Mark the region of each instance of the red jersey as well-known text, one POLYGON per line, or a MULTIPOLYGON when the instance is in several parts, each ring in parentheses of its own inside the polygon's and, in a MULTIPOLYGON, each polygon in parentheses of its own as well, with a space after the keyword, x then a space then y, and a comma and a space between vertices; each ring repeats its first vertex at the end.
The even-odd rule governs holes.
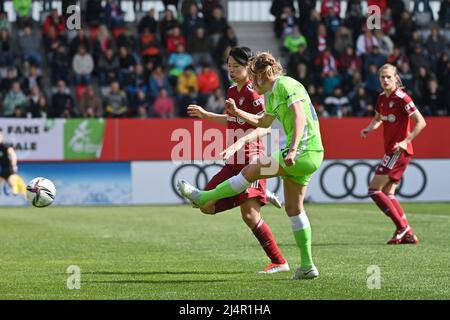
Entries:
MULTIPOLYGON (((255 91, 252 86, 251 81, 248 81, 239 92, 235 83, 227 90, 227 97, 234 100, 238 108, 246 112, 254 114, 259 114, 264 112, 264 98, 255 91)), ((227 144, 228 146, 235 142, 244 135, 249 133, 256 128, 256 127, 246 122, 242 119, 227 113, 227 144)), ((264 151, 264 146, 263 141, 259 140, 247 144, 243 147, 244 153, 243 155, 241 150, 235 153, 227 162, 229 164, 248 164, 255 157, 261 156, 264 151)))
MULTIPOLYGON (((376 111, 381 115, 381 119, 383 122, 384 143, 385 153, 390 153, 394 151, 394 145, 398 142, 402 141, 410 135, 410 117, 417 109, 410 96, 400 89, 398 88, 388 96, 383 92, 378 97, 376 107, 376 111)), ((413 150, 412 143, 409 143, 406 151, 409 155, 413 155, 413 150)))

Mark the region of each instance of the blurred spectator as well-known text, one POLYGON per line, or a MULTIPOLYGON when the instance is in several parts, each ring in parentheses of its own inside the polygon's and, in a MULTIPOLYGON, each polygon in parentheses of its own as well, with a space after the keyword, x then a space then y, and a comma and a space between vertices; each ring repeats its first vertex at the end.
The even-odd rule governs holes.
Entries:
POLYGON ((140 36, 139 41, 139 46, 140 54, 144 63, 151 62, 155 64, 161 64, 163 59, 161 49, 161 45, 156 36, 157 35, 149 32, 148 28, 144 28, 143 32, 140 36))
POLYGON ((191 55, 187 52, 186 53, 185 48, 184 46, 180 44, 177 48, 177 52, 170 54, 168 61, 169 68, 170 72, 170 75, 173 76, 177 77, 181 75, 185 69, 187 67, 193 64, 193 60, 191 55))
POLYGON ((32 30, 30 26, 25 26, 23 35, 19 37, 18 41, 19 43, 19 49, 23 56, 23 59, 40 67, 42 61, 40 53, 40 46, 41 42, 40 35, 32 30))
POLYGON ((59 16, 58 11, 57 9, 52 9, 42 25, 42 34, 44 35, 48 33, 50 26, 54 26, 57 35, 58 35, 64 32, 66 28, 65 24, 65 20, 63 16, 59 16))
POLYGON ((374 115, 374 110, 373 103, 370 98, 366 92, 366 90, 363 85, 356 87, 354 91, 356 91, 352 95, 351 101, 352 109, 352 113, 354 116, 363 117, 370 117, 374 115))
POLYGON ((434 22, 433 12, 430 6, 429 1, 430 0, 414 0, 414 5, 412 13, 413 18, 417 26, 422 27, 427 27, 433 20, 434 22), (418 5, 422 4, 422 10, 421 12, 418 5))
POLYGON ((221 5, 219 0, 201 0, 202 4, 202 10, 203 16, 207 25, 209 25, 209 20, 213 19, 214 13, 213 13, 215 8, 218 8, 223 9, 221 5))
POLYGON ((389 63, 397 67, 397 68, 401 66, 404 62, 409 63, 409 60, 406 54, 405 53, 403 48, 395 47, 393 48, 393 52, 387 59, 387 63, 389 63))
POLYGON ((412 72, 411 71, 409 63, 406 61, 404 61, 399 67, 399 71, 398 69, 399 76, 405 88, 413 88, 414 85, 413 80, 414 82, 414 77, 412 72))
POLYGON ((81 97, 79 107, 80 111, 80 115, 85 118, 103 117, 103 108, 101 98, 92 85, 89 85, 83 93, 81 97))
POLYGON ((169 9, 165 9, 163 17, 159 20, 159 24, 158 28, 160 33, 160 39, 159 39, 162 44, 166 45, 167 41, 168 32, 175 26, 179 26, 179 22, 175 19, 173 11, 169 9))
POLYGON ((338 70, 337 69, 338 65, 336 59, 328 48, 325 48, 323 52, 319 54, 319 55, 316 59, 315 63, 319 68, 321 76, 326 76, 331 72, 335 73, 336 74, 338 70))
POLYGON ((396 26, 396 31, 395 35, 392 39, 397 46, 403 47, 407 48, 408 42, 411 37, 412 32, 414 31, 416 27, 411 17, 411 14, 407 11, 403 11, 400 16, 399 20, 395 20, 397 21, 396 26))
POLYGON ((71 67, 70 58, 67 51, 66 46, 60 44, 57 48, 57 50, 52 60, 51 66, 52 74, 52 81, 54 85, 60 80, 64 80, 65 83, 67 83, 69 79, 69 75, 68 71, 71 67))
POLYGON ((289 34, 285 36, 283 44, 284 49, 289 53, 295 53, 299 51, 299 47, 302 46, 307 47, 307 41, 304 35, 301 34, 298 26, 294 26, 292 29, 292 33, 289 34))
POLYGON ((378 70, 382 65, 384 65, 385 64, 387 59, 386 56, 385 56, 380 53, 380 49, 378 45, 374 45, 371 50, 365 57, 363 67, 363 75, 367 75, 368 71, 370 65, 375 65, 378 70))
POLYGON ((37 85, 34 85, 31 90, 31 92, 29 96, 28 97, 28 101, 27 116, 31 116, 33 118, 38 118, 47 117, 47 116, 49 112, 49 107, 47 102, 47 98, 45 96, 41 91, 37 85))
POLYGON ((29 23, 25 23, 31 15, 32 5, 32 0, 13 0, 13 7, 16 12, 17 17, 17 21, 19 28, 22 28, 29 23))
POLYGON ((350 46, 353 47, 354 42, 352 34, 350 29, 345 26, 341 26, 337 31, 335 35, 334 42, 334 49, 337 55, 340 56, 345 53, 346 49, 350 46))
POLYGON ((165 89, 168 94, 172 95, 172 91, 168 80, 164 73, 164 71, 161 65, 157 65, 154 69, 149 78, 149 94, 151 101, 154 101, 159 94, 162 89, 165 89))
POLYGON ((144 92, 146 95, 147 91, 148 93, 147 80, 145 76, 144 68, 141 64, 137 64, 134 69, 130 76, 129 82, 127 84, 127 94, 129 98, 136 95, 137 92, 140 91, 144 92))
MULTIPOLYGON (((77 31, 77 32, 76 36, 71 40, 69 45, 70 51, 69 53, 71 58, 77 53, 80 46, 84 46, 88 52, 89 50, 90 52, 91 45, 90 40, 86 34, 85 30, 82 28, 77 31)), ((100 27, 99 30, 101 29, 100 27)))
POLYGON ((98 65, 99 83, 102 86, 109 86, 113 81, 117 81, 118 77, 119 67, 120 67, 118 57, 114 53, 113 49, 108 49, 105 54, 100 57, 98 65))
POLYGON ((298 49, 300 50, 294 54, 290 54, 289 57, 287 65, 287 73, 292 76, 296 74, 297 72, 297 68, 298 64, 302 63, 307 65, 311 65, 311 56, 309 52, 304 45, 300 45, 298 49))
POLYGON ((166 89, 162 88, 159 95, 157 96, 153 105, 153 111, 156 117, 163 118, 173 118, 175 113, 174 106, 174 102, 172 98, 168 95, 168 93, 166 89))
POLYGON ((11 32, 11 24, 8 18, 8 14, 3 10, 4 9, 0 10, 0 31, 1 29, 5 29, 9 32, 11 32))
POLYGON ((187 45, 186 49, 192 56, 194 65, 199 65, 201 61, 206 61, 212 65, 213 61, 211 54, 213 50, 213 45, 211 39, 208 37, 206 37, 205 28, 197 28, 194 34, 187 38, 187 45))
MULTIPOLYGON (((98 63, 99 60, 101 56, 105 54, 108 50, 114 47, 114 45, 112 37, 106 26, 102 25, 100 25, 97 31, 96 37, 95 41, 93 45, 93 54, 94 62, 98 63)), ((88 48, 90 47, 86 47, 88 50, 86 51, 90 51, 89 50, 88 48)))
POLYGON ((115 81, 111 83, 110 92, 104 97, 105 113, 106 117, 125 117, 128 113, 128 105, 126 96, 125 92, 121 90, 118 82, 115 81))
MULTIPOLYGON (((426 98, 428 91, 428 84, 430 80, 435 75, 431 75, 429 69, 425 68, 426 67, 420 66, 414 80, 415 85, 413 89, 413 93, 415 98, 416 103, 420 106, 423 105, 424 102, 426 98)), ((427 114, 430 115, 432 114, 427 114)))
POLYGON ((11 86, 11 89, 7 93, 4 98, 3 103, 3 116, 8 117, 12 117, 16 112, 17 114, 16 107, 18 107, 22 111, 21 114, 25 114, 25 109, 27 101, 25 94, 21 90, 19 81, 14 81, 11 86))
POLYGON ((423 98, 420 107, 423 111, 424 115, 429 116, 445 115, 446 111, 445 104, 445 100, 443 99, 443 95, 438 85, 437 78, 433 77, 428 81, 426 93, 423 98))
POLYGON ((224 57, 227 57, 226 50, 227 48, 234 47, 238 45, 238 41, 234 30, 232 27, 228 27, 225 31, 220 38, 218 43, 214 51, 214 57, 213 57, 217 65, 219 66, 223 63, 224 59, 224 57))
MULTIPOLYGON (((274 27, 274 33, 277 38, 281 38, 286 35, 292 32, 292 28, 297 25, 298 21, 294 14, 295 10, 292 4, 284 3, 280 8, 280 12, 276 14, 275 18, 274 27)), ((283 3, 282 1, 279 2, 283 3)))
POLYGON ((418 71, 420 67, 424 67, 425 69, 429 69, 431 68, 431 64, 421 45, 417 44, 415 47, 414 52, 409 56, 410 58, 410 63, 412 70, 418 71))
POLYGON ((298 0, 297 3, 298 3, 299 13, 299 24, 300 30, 304 31, 308 29, 310 26, 310 20, 311 12, 315 9, 317 0, 298 0))
POLYGON ((115 43, 117 47, 125 47, 131 52, 135 52, 137 48, 138 43, 138 39, 133 28, 129 25, 127 25, 120 29, 120 33, 114 32, 114 29, 113 32, 113 38, 117 39, 116 40, 115 43))
POLYGON ((450 27, 450 0, 443 0, 441 3, 440 9, 438 14, 439 16, 439 23, 442 28, 446 28, 446 29, 450 27))
POLYGON ((222 89, 220 87, 215 90, 214 91, 212 95, 208 98, 205 108, 206 110, 214 113, 223 114, 224 112, 225 100, 222 89))
POLYGON ((138 62, 136 57, 127 49, 128 48, 123 46, 119 48, 119 81, 121 85, 127 84, 129 80, 129 77, 135 66, 138 62))
POLYGON ((12 45, 12 41, 8 30, 5 28, 1 29, 0 30, 0 67, 7 67, 12 65, 14 61, 14 54, 12 45))
POLYGON ((5 95, 7 91, 9 91, 11 87, 13 82, 19 80, 19 73, 16 67, 12 66, 11 66, 7 68, 6 73, 6 77, 3 78, 0 83, 0 89, 1 91, 0 96, 5 95))
POLYGON ((427 50, 428 56, 432 65, 433 70, 436 70, 437 63, 438 57, 440 53, 445 51, 447 42, 445 38, 444 37, 440 35, 439 30, 437 26, 432 26, 431 28, 431 32, 429 36, 426 41, 425 45, 427 50))
POLYGON ((368 94, 368 95, 371 99, 372 104, 375 104, 376 99, 378 95, 381 91, 381 86, 379 80, 378 70, 377 65, 373 64, 370 64, 368 68, 368 72, 365 76, 366 89, 368 94))
POLYGON ((101 23, 104 19, 103 16, 104 14, 102 4, 101 5, 102 0, 86 0, 86 6, 87 10, 85 10, 82 14, 85 18, 86 24, 90 27, 96 27, 101 24, 101 23))
POLYGON ((351 109, 350 105, 349 100, 346 96, 344 96, 341 88, 338 87, 333 90, 333 94, 326 97, 324 101, 325 107, 329 115, 336 116, 340 118, 344 116, 349 116, 351 113, 351 109))
POLYGON ((352 33, 355 37, 359 34, 361 30, 361 26, 365 23, 365 18, 362 11, 362 7, 361 0, 350 0, 347 2, 347 6, 345 16, 345 25, 350 29, 352 33))
POLYGON ((342 22, 338 12, 336 12, 334 7, 330 7, 327 11, 327 15, 323 18, 323 21, 325 25, 330 36, 330 41, 334 43, 334 39, 336 31, 341 27, 343 23, 342 22))
POLYGON ((314 83, 313 78, 311 74, 308 69, 307 65, 303 63, 299 63, 297 66, 295 75, 293 73, 293 78, 300 82, 305 88, 314 83))
POLYGON ((317 34, 311 39, 310 48, 314 49, 313 55, 318 55, 322 53, 326 48, 330 48, 332 44, 331 42, 330 44, 330 39, 327 34, 327 30, 325 25, 321 23, 321 24, 318 25, 317 30, 317 34))
POLYGON ((65 81, 59 80, 57 84, 57 88, 56 92, 52 95, 52 106, 53 116, 59 118, 70 118, 75 116, 75 111, 74 100, 71 95, 69 90, 66 86, 65 81))
POLYGON ((328 15, 330 11, 332 11, 339 16, 341 7, 340 4, 340 0, 322 0, 321 7, 321 17, 324 18, 328 15))
POLYGON ((24 91, 24 92, 27 96, 31 91, 34 86, 38 86, 39 88, 43 88, 42 84, 44 83, 40 74, 40 70, 37 69, 35 65, 30 65, 25 75, 22 83, 22 87, 24 91))
POLYGON ((356 53, 358 56, 362 56, 372 51, 372 48, 378 44, 377 38, 373 35, 371 30, 364 24, 363 31, 363 33, 358 36, 356 44, 356 53))
POLYGON ((87 52, 85 46, 80 46, 77 54, 73 58, 72 62, 72 66, 75 78, 75 84, 79 85, 81 84, 86 85, 91 83, 91 75, 94 69, 94 62, 91 54, 87 52))
POLYGON ((120 7, 118 1, 116 0, 107 0, 106 4, 103 10, 103 18, 106 24, 110 30, 121 27, 124 25, 124 13, 120 7))
POLYGON ((220 82, 219 77, 215 70, 213 70, 208 62, 202 61, 201 63, 201 67, 200 71, 197 76, 197 82, 199 94, 203 95, 203 99, 205 100, 220 86, 220 82))
POLYGON ((212 13, 212 17, 210 19, 206 19, 206 24, 208 35, 211 37, 214 47, 216 47, 222 34, 226 31, 228 27, 228 23, 225 17, 224 17, 222 8, 218 6, 217 6, 213 9, 212 13))
POLYGON ((379 8, 380 9, 380 13, 383 14, 387 8, 387 1, 385 0, 368 0, 367 3, 368 6, 375 6, 379 8))
POLYGON ((395 35, 396 30, 395 28, 395 24, 392 16, 392 12, 391 8, 387 8, 382 16, 381 15, 382 31, 387 35, 391 35, 389 36, 395 35))
POLYGON ((390 56, 393 52, 394 45, 392 41, 388 35, 384 34, 382 30, 380 29, 375 29, 375 37, 377 40, 380 54, 386 57, 390 56))
POLYGON ((142 118, 147 118, 149 115, 149 102, 147 98, 146 93, 142 90, 137 90, 132 96, 131 98, 129 112, 129 116, 133 117, 142 118))
MULTIPOLYGON (((187 37, 188 41, 189 39, 195 32, 198 28, 205 28, 205 22, 203 18, 199 16, 199 10, 197 4, 194 2, 190 2, 188 10, 189 10, 188 14, 183 15, 183 25, 182 23, 183 34, 187 37)), ((185 1, 183 1, 183 5, 185 1)))
POLYGON ((181 33, 181 31, 180 27, 176 26, 169 31, 167 38, 166 49, 166 50, 168 54, 170 54, 176 52, 177 50, 178 45, 182 45, 186 48, 186 41, 184 37, 181 33))
POLYGON ((193 67, 191 66, 187 66, 184 70, 182 74, 178 77, 176 92, 179 96, 188 95, 190 91, 191 90, 195 92, 196 95, 198 93, 198 89, 197 76, 193 67))
POLYGON ((158 31, 158 23, 155 16, 155 9, 151 8, 148 12, 141 20, 138 25, 138 31, 141 35, 144 31, 144 29, 148 29, 148 31, 152 34, 156 35, 158 31))

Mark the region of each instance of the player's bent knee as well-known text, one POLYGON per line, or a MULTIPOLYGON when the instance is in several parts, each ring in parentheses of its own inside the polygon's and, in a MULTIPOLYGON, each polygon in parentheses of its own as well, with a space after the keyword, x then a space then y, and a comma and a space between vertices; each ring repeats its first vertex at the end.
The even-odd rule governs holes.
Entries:
POLYGON ((213 206, 204 206, 206 207, 201 207, 200 210, 203 214, 212 215, 216 214, 215 209, 215 207, 213 206))

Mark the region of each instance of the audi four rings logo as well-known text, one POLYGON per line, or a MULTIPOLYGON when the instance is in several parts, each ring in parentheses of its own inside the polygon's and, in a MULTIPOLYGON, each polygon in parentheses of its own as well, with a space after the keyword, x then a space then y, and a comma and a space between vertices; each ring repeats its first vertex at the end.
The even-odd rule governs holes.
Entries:
MULTIPOLYGON (((369 185, 373 174, 378 164, 372 165, 366 162, 356 162, 350 165, 342 162, 333 162, 324 167, 320 175, 320 186, 323 192, 329 197, 335 199, 342 199, 351 196, 358 199, 363 199, 368 197, 367 192, 367 188, 363 194, 356 194, 357 179, 361 178, 361 175, 356 174, 356 169, 362 167, 366 167, 368 171, 365 182, 369 185), (336 179, 335 174, 331 175, 335 169, 342 173, 342 167, 344 170, 343 175, 338 180, 342 182, 344 192, 338 192, 334 189, 332 189, 328 186, 332 185, 328 179, 336 179)), ((421 181, 417 183, 417 189, 412 192, 407 193, 402 191, 404 179, 402 178, 396 190, 398 195, 404 198, 414 198, 420 195, 425 190, 427 183, 427 176, 425 170, 417 163, 411 162, 408 167, 415 167, 419 172, 421 177, 421 181)))
MULTIPOLYGON (((179 179, 187 177, 194 172, 195 177, 193 181, 191 181, 196 188, 203 189, 206 185, 206 184, 219 170, 223 168, 223 165, 218 163, 214 163, 202 165, 190 163, 188 163, 179 166, 173 173, 171 179, 171 183, 172 189, 177 196, 184 201, 184 197, 178 192, 176 185, 179 179), (216 170, 208 170, 212 168, 216 168, 216 170), (213 172, 213 174, 210 173, 213 172)), ((275 188, 272 190, 275 194, 280 188, 280 178, 277 178, 275 188)))

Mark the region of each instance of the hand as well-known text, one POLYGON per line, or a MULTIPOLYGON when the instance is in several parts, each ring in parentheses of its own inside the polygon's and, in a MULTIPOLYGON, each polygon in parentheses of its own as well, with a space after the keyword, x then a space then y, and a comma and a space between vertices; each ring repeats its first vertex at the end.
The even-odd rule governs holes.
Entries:
POLYGON ((232 115, 237 116, 238 114, 238 110, 239 110, 236 105, 234 99, 230 98, 225 101, 225 110, 232 115))
POLYGON ((207 117, 207 112, 201 106, 195 105, 189 105, 187 109, 187 114, 192 117, 197 117, 203 119, 207 117))
POLYGON ((394 146, 394 148, 397 152, 397 150, 401 149, 405 151, 407 151, 407 147, 408 143, 404 140, 400 142, 397 142, 394 146))
POLYGON ((290 150, 288 154, 284 157, 284 161, 287 167, 292 166, 295 164, 295 159, 297 154, 296 150, 290 150))
POLYGON ((244 142, 240 140, 237 140, 237 141, 221 152, 220 154, 223 158, 225 161, 229 159, 232 156, 239 150, 244 146, 244 142))
POLYGON ((16 174, 18 171, 18 166, 16 165, 12 165, 12 170, 13 174, 16 174))
POLYGON ((362 139, 365 139, 367 135, 370 131, 368 128, 365 128, 361 130, 360 135, 362 139))

